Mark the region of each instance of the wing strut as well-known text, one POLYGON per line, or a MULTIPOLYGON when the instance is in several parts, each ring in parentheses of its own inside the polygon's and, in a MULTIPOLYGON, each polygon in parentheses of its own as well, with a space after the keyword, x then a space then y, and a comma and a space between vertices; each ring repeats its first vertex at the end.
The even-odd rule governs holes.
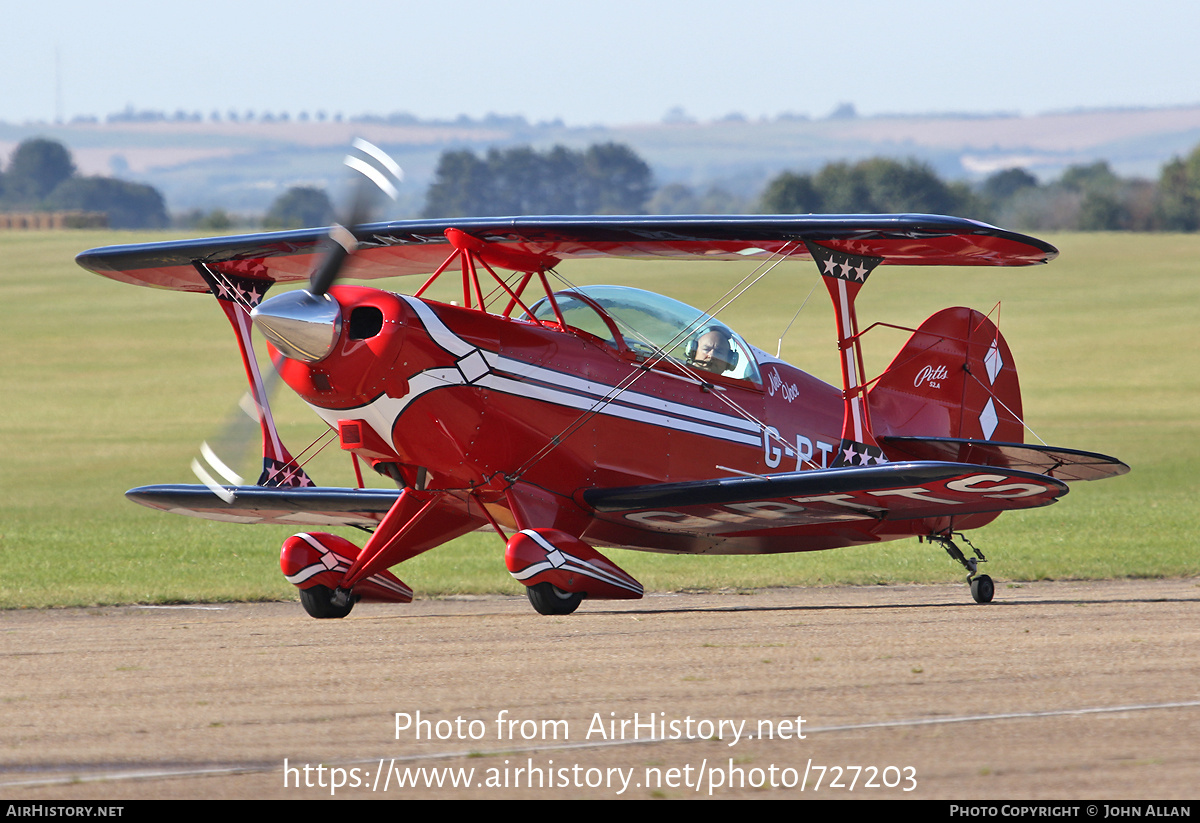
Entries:
POLYGON ((843 383, 844 415, 840 448, 832 467, 877 465, 888 461, 874 438, 864 381, 865 371, 854 303, 867 278, 883 258, 863 256, 835 251, 806 240, 809 252, 817 266, 834 304, 843 383))
POLYGON ((502 315, 508 317, 518 304, 528 317, 540 323, 521 299, 521 295, 534 274, 538 274, 549 298, 554 306, 560 324, 562 320, 544 274, 560 261, 552 255, 539 255, 508 248, 496 243, 489 243, 455 228, 446 228, 444 234, 454 250, 415 293, 413 297, 420 297, 456 259, 461 266, 463 303, 466 308, 473 308, 472 295, 478 311, 486 311, 477 265, 483 266, 510 299, 502 315), (515 291, 496 272, 493 266, 512 270, 524 275, 515 291))
MULTIPOLYGON (((249 311, 259 304, 273 282, 240 277, 226 274, 198 262, 195 267, 208 284, 235 332, 262 433, 263 470, 257 482, 258 486, 275 487, 310 487, 314 484, 283 444, 275 425, 251 341, 252 323, 249 311)), ((210 489, 220 496, 220 492, 210 484, 210 489)))

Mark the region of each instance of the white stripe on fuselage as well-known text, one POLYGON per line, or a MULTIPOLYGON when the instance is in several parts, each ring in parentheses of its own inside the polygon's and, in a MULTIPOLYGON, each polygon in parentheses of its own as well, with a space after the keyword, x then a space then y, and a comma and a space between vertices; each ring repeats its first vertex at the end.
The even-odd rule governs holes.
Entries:
POLYGON ((515 359, 476 347, 454 334, 428 306, 418 299, 400 295, 417 314, 431 340, 446 351, 460 359, 476 351, 480 351, 491 371, 469 383, 457 367, 441 367, 421 372, 408 379, 408 392, 398 399, 385 394, 363 406, 347 409, 328 409, 308 403, 332 428, 337 428, 338 420, 353 417, 367 422, 385 442, 391 443, 394 422, 411 402, 435 389, 461 385, 476 385, 493 391, 601 414, 753 446, 761 445, 760 429, 756 423, 734 416, 697 408, 582 378, 515 359))
POLYGON ((745 419, 669 401, 630 390, 620 390, 612 386, 587 380, 489 352, 485 352, 489 365, 511 374, 536 380, 600 398, 607 397, 611 400, 637 405, 668 414, 678 415, 755 433, 757 442, 760 429, 756 423, 745 419))
POLYGON ((457 357, 463 357, 477 348, 459 337, 447 327, 444 323, 428 305, 416 298, 405 295, 397 295, 403 300, 416 312, 430 338, 442 348, 457 357))
POLYGON ((605 400, 603 396, 598 397, 575 394, 532 383, 515 380, 495 374, 490 374, 476 381, 477 385, 505 393, 584 410, 594 411, 599 414, 631 420, 755 446, 761 445, 761 435, 741 432, 662 414, 621 405, 605 400))

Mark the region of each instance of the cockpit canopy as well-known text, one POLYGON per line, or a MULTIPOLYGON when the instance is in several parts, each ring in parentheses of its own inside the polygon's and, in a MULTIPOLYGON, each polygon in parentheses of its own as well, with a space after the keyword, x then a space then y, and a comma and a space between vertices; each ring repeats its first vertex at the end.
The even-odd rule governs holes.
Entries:
MULTIPOLYGON (((643 360, 652 362, 666 358, 692 369, 735 379, 760 382, 757 366, 749 346, 722 322, 699 310, 674 299, 636 288, 599 284, 556 292, 554 297, 566 325, 598 338, 615 348, 629 350, 643 360)), ((532 316, 543 322, 558 323, 550 298, 544 298, 532 306, 532 316)))

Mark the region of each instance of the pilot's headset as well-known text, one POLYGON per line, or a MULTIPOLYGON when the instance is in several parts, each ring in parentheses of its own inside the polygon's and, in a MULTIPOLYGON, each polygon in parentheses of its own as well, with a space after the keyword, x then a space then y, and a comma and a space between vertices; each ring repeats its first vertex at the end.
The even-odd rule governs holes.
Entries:
POLYGON ((689 363, 694 363, 698 348, 699 340, 709 333, 715 331, 720 333, 728 340, 730 351, 730 359, 726 371, 736 368, 739 362, 740 354, 730 331, 724 325, 714 324, 703 328, 692 337, 688 342, 685 349, 685 354, 689 363))

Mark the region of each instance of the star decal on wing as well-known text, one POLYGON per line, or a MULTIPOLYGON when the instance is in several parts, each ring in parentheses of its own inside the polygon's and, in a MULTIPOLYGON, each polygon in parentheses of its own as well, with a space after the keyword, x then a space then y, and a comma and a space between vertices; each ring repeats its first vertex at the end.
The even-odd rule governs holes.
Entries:
POLYGON ((240 304, 248 309, 254 308, 261 302, 272 282, 232 275, 207 265, 197 264, 196 267, 208 285, 212 293, 218 300, 240 304))
POLYGON ((267 487, 292 487, 299 488, 316 486, 300 466, 294 462, 285 463, 269 458, 264 458, 264 468, 257 485, 267 487))
POLYGON ((861 466, 880 465, 889 462, 880 447, 860 443, 849 439, 842 439, 837 455, 833 462, 832 467, 861 466))
POLYGON ((874 268, 882 262, 883 258, 863 256, 841 252, 837 252, 813 242, 805 243, 813 259, 818 265, 823 275, 842 280, 864 283, 874 268))

